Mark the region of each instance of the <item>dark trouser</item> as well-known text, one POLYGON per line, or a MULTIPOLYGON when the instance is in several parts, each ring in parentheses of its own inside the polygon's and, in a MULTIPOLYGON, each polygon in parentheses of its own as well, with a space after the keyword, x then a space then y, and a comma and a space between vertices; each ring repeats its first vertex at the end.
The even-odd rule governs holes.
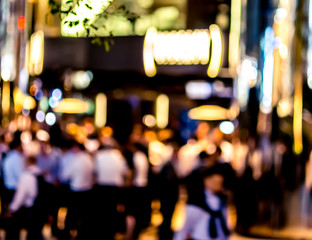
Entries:
POLYGON ((92 202, 92 191, 85 191, 77 192, 71 191, 67 215, 66 217, 65 224, 66 231, 68 234, 70 230, 78 230, 78 234, 77 239, 91 239, 86 236, 89 231, 90 225, 89 223, 91 218, 91 213, 90 209, 93 203, 92 202))
POLYGON ((131 187, 133 188, 126 189, 125 192, 124 199, 126 199, 125 205, 126 207, 126 214, 129 215, 133 216, 136 220, 134 232, 134 239, 137 239, 141 231, 149 225, 151 217, 151 203, 152 199, 150 189, 147 187, 131 187))
POLYGON ((6 232, 6 239, 9 240, 19 240, 19 236, 21 228, 26 228, 27 232, 27 240, 43 240, 42 231, 43 225, 44 227, 44 222, 37 218, 32 208, 29 208, 23 207, 14 213, 8 228, 6 232))
POLYGON ((162 213, 163 217, 163 221, 161 225, 159 227, 159 239, 164 240, 172 239, 173 235, 173 233, 171 229, 171 222, 174 211, 177 201, 177 199, 175 198, 170 199, 162 198, 160 199, 161 205, 160 212, 162 213))
POLYGON ((65 207, 68 208, 69 206, 70 194, 70 190, 68 184, 63 184, 54 188, 55 200, 54 198, 55 202, 52 212, 53 220, 51 226, 52 235, 56 237, 61 240, 63 239, 62 236, 62 234, 64 234, 63 229, 59 229, 57 225, 58 219, 57 220, 58 214, 58 212, 61 207, 65 207))
POLYGON ((1 199, 2 203, 2 213, 4 214, 8 212, 8 209, 9 205, 12 201, 16 190, 9 189, 4 187, 3 191, 4 191, 1 199))
POLYGON ((96 185, 94 191, 94 200, 92 204, 92 231, 93 236, 88 239, 98 239, 113 240, 115 234, 117 230, 118 220, 117 222, 118 217, 117 206, 119 202, 120 198, 120 190, 118 187, 112 186, 96 185))

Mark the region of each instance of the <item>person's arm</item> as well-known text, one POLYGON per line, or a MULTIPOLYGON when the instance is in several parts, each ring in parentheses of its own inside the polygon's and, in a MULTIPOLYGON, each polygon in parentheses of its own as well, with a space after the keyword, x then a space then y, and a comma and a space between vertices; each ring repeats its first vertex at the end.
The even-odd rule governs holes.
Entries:
POLYGON ((133 175, 133 171, 129 168, 126 160, 123 156, 123 155, 120 154, 120 158, 121 158, 123 163, 122 164, 123 170, 124 186, 126 187, 130 187, 132 185, 133 175))
POLYGON ((30 186, 30 177, 32 176, 22 175, 21 176, 18 183, 18 184, 13 200, 9 207, 11 211, 11 212, 15 212, 21 208, 22 206, 30 186))

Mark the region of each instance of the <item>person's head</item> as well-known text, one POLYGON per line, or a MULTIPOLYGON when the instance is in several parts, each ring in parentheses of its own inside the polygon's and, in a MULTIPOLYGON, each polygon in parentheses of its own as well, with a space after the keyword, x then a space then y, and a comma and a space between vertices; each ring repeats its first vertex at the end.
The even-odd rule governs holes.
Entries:
POLYGON ((247 144, 248 142, 248 146, 250 150, 254 150, 256 149, 258 144, 258 140, 256 136, 249 136, 248 140, 247 144))
POLYGON ((17 131, 18 132, 15 132, 13 136, 13 140, 11 141, 9 145, 10 149, 19 150, 21 151, 22 150, 21 137, 21 132, 17 131))
POLYGON ((220 157, 222 153, 222 151, 220 147, 218 146, 212 145, 206 150, 202 151, 199 153, 199 157, 202 163, 203 164, 207 166, 213 166, 218 163, 220 157))
POLYGON ((85 148, 83 144, 77 141, 74 141, 72 146, 72 150, 73 148, 74 152, 78 152, 86 150, 85 149, 85 148))
POLYGON ((32 156, 28 156, 26 160, 26 166, 36 165, 37 163, 37 158, 35 156, 31 155, 32 156))
POLYGON ((195 131, 196 136, 198 140, 205 139, 208 135, 210 130, 210 126, 209 126, 208 122, 203 122, 205 121, 201 122, 200 122, 197 127, 195 131))
POLYGON ((221 157, 222 153, 222 150, 220 146, 216 146, 216 150, 213 155, 214 155, 214 156, 217 160, 221 157))
POLYGON ((214 144, 219 145, 221 145, 219 144, 223 141, 224 135, 219 128, 220 127, 218 127, 214 128, 211 132, 210 137, 212 140, 214 144))
POLYGON ((223 191, 224 183, 224 176, 220 167, 219 166, 215 166, 208 169, 204 172, 203 181, 205 190, 209 190, 216 194, 217 194, 223 191))
POLYGON ((208 161, 209 161, 209 159, 210 155, 206 152, 208 151, 201 151, 199 154, 199 159, 200 159, 202 163, 204 163, 208 161))
POLYGON ((114 148, 115 146, 115 140, 110 136, 105 136, 101 138, 101 143, 104 148, 114 148))

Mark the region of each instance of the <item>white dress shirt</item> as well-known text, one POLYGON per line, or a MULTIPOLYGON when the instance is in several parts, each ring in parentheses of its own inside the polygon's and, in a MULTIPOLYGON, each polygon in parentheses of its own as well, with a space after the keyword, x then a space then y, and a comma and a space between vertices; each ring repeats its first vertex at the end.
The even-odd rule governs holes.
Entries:
POLYGON ((138 151, 134 153, 133 158, 134 166, 135 170, 135 174, 133 182, 133 185, 137 187, 143 187, 147 186, 148 181, 148 177, 149 165, 147 156, 142 152, 138 151))
POLYGON ((97 152, 94 157, 95 161, 95 172, 97 180, 98 185, 104 185, 117 186, 119 187, 124 185, 124 178, 128 170, 128 168, 126 160, 119 150, 115 149, 102 149, 97 152))
POLYGON ((5 187, 11 190, 15 190, 17 187, 19 180, 20 177, 25 167, 24 156, 19 152, 15 150, 11 150, 8 154, 3 160, 3 171, 4 183, 5 187))
POLYGON ((12 202, 9 207, 12 212, 14 212, 18 210, 22 207, 32 207, 34 203, 34 201, 38 193, 37 179, 36 176, 40 174, 40 169, 35 165, 31 165, 26 168, 22 173, 19 179, 16 191, 12 202))
POLYGON ((58 168, 57 161, 56 157, 53 156, 51 152, 50 154, 39 154, 37 157, 37 164, 44 176, 45 181, 46 181, 49 183, 54 184, 58 176, 57 175, 58 168))
MULTIPOLYGON (((211 240, 208 229, 209 223, 210 218, 211 218, 210 214, 201 208, 195 205, 187 204, 185 209, 186 213, 186 217, 185 222, 183 226, 179 231, 175 232, 173 240, 186 240, 188 235, 193 239, 200 240, 211 240)), ((206 192, 206 202, 210 207, 213 211, 220 209, 221 203, 220 199, 215 195, 209 192, 206 192)), ((215 240, 226 240, 229 238, 223 233, 222 228, 221 222, 217 217, 216 222, 217 238, 212 238, 215 240)), ((225 217, 225 212, 224 215, 225 217)))
POLYGON ((93 186, 93 172, 94 168, 92 160, 89 154, 85 152, 76 152, 78 153, 73 153, 72 158, 69 165, 64 169, 63 176, 63 180, 69 182, 69 185, 71 190, 76 192, 85 191, 91 190, 93 186))
POLYGON ((69 180, 65 178, 65 174, 68 170, 66 169, 70 168, 72 162, 75 156, 72 150, 68 150, 62 154, 60 154, 59 158, 59 162, 58 175, 60 182, 65 184, 69 180))

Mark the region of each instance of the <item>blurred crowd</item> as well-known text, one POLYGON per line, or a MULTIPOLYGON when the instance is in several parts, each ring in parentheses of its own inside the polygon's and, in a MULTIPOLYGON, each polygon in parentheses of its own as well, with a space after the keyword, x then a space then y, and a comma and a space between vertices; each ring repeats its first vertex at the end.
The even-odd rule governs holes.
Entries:
MULTIPOLYGON (((225 239, 233 231, 247 233, 252 224, 268 222, 276 228, 284 227, 287 218, 286 213, 285 192, 294 190, 296 181, 296 163, 293 159, 291 148, 284 137, 271 141, 266 135, 259 138, 237 128, 232 134, 223 134, 217 126, 212 126, 206 122, 200 122, 194 132, 192 137, 182 144, 171 129, 157 130, 146 129, 140 124, 135 124, 126 144, 120 144, 114 137, 114 129, 107 126, 97 133, 83 140, 68 136, 60 138, 57 145, 49 141, 48 132, 37 133, 16 131, 9 136, 5 134, 0 144, 1 158, 1 218, 0 227, 6 231, 6 240, 19 239, 20 229, 27 229, 27 240, 43 239, 42 231, 44 224, 50 224, 54 239, 114 239, 117 233, 123 233, 123 239, 138 239, 140 234, 151 224, 152 204, 156 199, 160 204, 159 210, 162 215, 162 222, 157 226, 159 239, 163 240, 170 239, 180 240, 191 239, 225 239), (172 229, 172 218, 178 202, 181 198, 181 192, 186 192, 187 197, 183 224, 177 229, 172 229), (235 210, 235 219, 229 224, 229 207, 235 210), (64 223, 59 221, 61 213, 66 215, 64 223)), ((307 167, 312 164, 308 160, 307 167)))

